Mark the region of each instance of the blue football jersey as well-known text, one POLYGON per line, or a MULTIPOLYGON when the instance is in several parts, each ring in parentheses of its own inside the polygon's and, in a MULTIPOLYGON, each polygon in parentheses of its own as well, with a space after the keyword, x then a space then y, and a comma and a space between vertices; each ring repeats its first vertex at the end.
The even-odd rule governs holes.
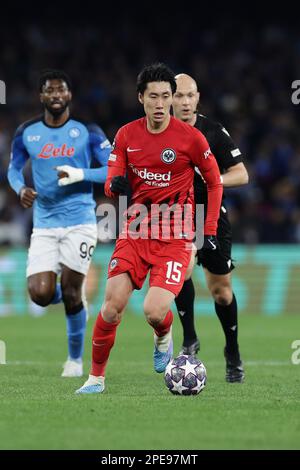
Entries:
POLYGON ((70 117, 61 127, 51 127, 46 124, 42 116, 23 124, 18 128, 13 139, 10 165, 8 171, 8 177, 11 187, 19 194, 21 188, 25 185, 23 173, 23 168, 27 160, 31 158, 34 187, 38 194, 33 206, 34 210, 34 227, 39 228, 67 227, 72 225, 96 223, 95 210, 95 203, 92 192, 92 182, 104 183, 107 175, 107 164, 111 149, 110 143, 101 128, 94 124, 86 124, 70 117), (84 169, 84 181, 60 187, 58 183, 58 177, 55 166, 67 165, 84 169), (99 168, 90 168, 92 159, 96 159, 99 168))

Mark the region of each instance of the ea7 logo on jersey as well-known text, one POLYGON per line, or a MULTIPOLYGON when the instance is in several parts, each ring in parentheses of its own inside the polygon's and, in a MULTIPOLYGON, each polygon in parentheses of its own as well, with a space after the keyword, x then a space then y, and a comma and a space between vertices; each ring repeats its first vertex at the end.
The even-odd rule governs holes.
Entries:
POLYGON ((169 148, 164 150, 163 151, 161 154, 161 160, 165 163, 169 164, 173 163, 176 159, 176 154, 174 150, 169 148))
POLYGON ((39 135, 28 135, 27 140, 29 142, 38 142, 40 140, 41 136, 39 135))
POLYGON ((206 159, 210 157, 208 156, 212 154, 212 153, 210 148, 204 152, 204 158, 206 159))

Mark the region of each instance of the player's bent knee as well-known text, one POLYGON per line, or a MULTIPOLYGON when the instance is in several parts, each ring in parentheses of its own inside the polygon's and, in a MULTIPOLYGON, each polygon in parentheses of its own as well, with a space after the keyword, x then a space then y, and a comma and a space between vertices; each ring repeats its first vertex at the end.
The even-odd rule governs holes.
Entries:
POLYGON ((62 288, 62 297, 67 311, 73 309, 82 302, 82 293, 81 288, 79 289, 75 288, 71 286, 66 287, 62 288))
POLYGON ((122 314, 126 306, 126 301, 125 303, 123 299, 113 298, 105 301, 101 309, 102 315, 105 321, 113 323, 115 322, 119 322, 121 320, 122 314))
POLYGON ((29 291, 30 297, 32 301, 40 306, 44 307, 48 306, 53 298, 54 294, 54 290, 45 286, 41 285, 42 286, 31 286, 29 287, 29 291))
POLYGON ((231 304, 233 296, 232 289, 229 287, 216 287, 212 289, 212 295, 216 303, 223 306, 226 306, 231 304))
POLYGON ((35 303, 43 307, 48 306, 51 302, 54 296, 56 287, 56 283, 50 278, 41 274, 29 276, 27 280, 28 286, 28 290, 31 300, 35 303))
POLYGON ((169 309, 169 306, 164 306, 156 305, 158 306, 152 305, 149 304, 151 303, 145 303, 144 306, 144 313, 146 317, 147 322, 154 326, 158 324, 162 321, 163 321, 169 309))

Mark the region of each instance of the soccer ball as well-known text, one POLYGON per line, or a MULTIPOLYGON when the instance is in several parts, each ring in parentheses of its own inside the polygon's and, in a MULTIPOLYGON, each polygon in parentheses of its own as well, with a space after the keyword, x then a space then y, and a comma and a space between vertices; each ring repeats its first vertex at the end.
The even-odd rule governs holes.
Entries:
POLYGON ((170 361, 165 370, 165 383, 170 392, 175 395, 196 395, 200 393, 205 386, 207 377, 206 369, 204 365, 197 357, 189 355, 180 355, 170 361))

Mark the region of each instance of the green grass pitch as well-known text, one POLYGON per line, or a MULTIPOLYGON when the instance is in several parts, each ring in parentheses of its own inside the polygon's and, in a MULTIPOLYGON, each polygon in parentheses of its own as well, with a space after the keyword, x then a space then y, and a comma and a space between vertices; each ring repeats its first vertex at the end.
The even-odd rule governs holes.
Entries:
MULTIPOLYGON (((292 342, 300 338, 299 317, 284 315, 274 318, 259 316, 240 316, 240 344, 246 371, 246 380, 244 384, 229 384, 224 381, 223 335, 217 317, 197 317, 197 326, 201 341, 201 352, 199 356, 206 366, 208 374, 207 386, 198 397, 172 396, 164 385, 162 374, 154 373, 152 362, 152 332, 144 319, 127 313, 118 331, 117 338, 107 370, 106 389, 103 395, 81 396, 74 395, 75 389, 82 385, 83 379, 64 379, 60 377, 62 364, 66 357, 65 322, 61 307, 52 308, 46 316, 37 319, 29 316, 0 318, 0 339, 5 341, 7 349, 7 364, 0 367, 0 449, 95 449, 110 450, 165 449, 300 449, 300 365, 291 364, 292 342)), ((89 370, 93 317, 88 324, 85 358, 85 377, 89 370)), ((181 339, 181 328, 177 317, 174 326, 175 352, 179 350, 181 339)))

